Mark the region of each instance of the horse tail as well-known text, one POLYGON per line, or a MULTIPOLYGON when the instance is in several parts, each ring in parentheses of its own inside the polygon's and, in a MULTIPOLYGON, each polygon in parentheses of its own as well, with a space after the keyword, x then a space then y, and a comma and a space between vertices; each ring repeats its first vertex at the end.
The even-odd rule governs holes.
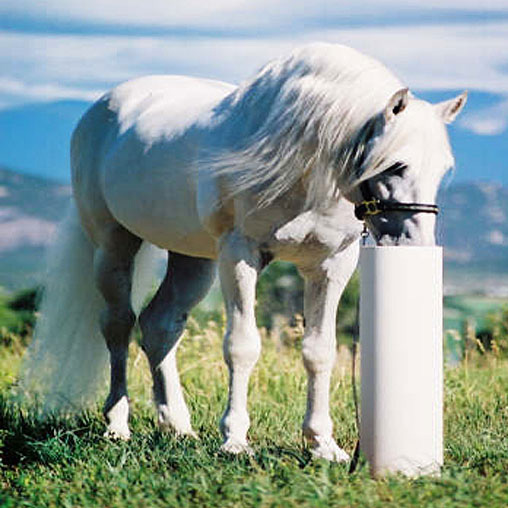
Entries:
MULTIPOLYGON (((24 396, 30 401, 34 401, 43 412, 76 412, 96 401, 100 388, 106 386, 109 354, 99 324, 100 314, 104 307, 104 301, 94 283, 93 264, 95 248, 83 229, 76 208, 72 206, 66 218, 59 227, 56 240, 48 252, 47 269, 44 288, 33 338, 22 365, 20 385, 24 396)), ((146 293, 147 270, 136 266, 134 278, 144 280, 146 284, 133 283, 133 303, 138 312, 143 300, 139 293, 146 293)), ((146 265, 149 249, 142 247, 134 265, 146 265)))

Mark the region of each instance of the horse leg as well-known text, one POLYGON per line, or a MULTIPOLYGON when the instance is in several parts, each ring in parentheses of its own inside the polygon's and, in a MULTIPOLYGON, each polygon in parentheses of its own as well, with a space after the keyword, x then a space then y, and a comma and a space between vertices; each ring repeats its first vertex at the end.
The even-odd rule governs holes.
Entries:
POLYGON ((317 270, 305 273, 304 312, 306 323, 302 350, 304 363, 308 377, 307 408, 303 424, 303 432, 306 439, 310 442, 313 455, 319 458, 340 462, 349 460, 349 456, 337 445, 332 436, 333 426, 329 411, 329 400, 330 378, 336 355, 336 315, 339 299, 357 264, 358 256, 358 246, 356 242, 344 251, 325 261, 317 270))
POLYGON ((221 450, 236 454, 245 451, 251 453, 247 441, 247 433, 250 423, 247 407, 247 399, 248 383, 251 372, 259 356, 261 348, 260 336, 256 326, 254 310, 255 302, 255 291, 260 262, 259 253, 254 243, 234 231, 221 238, 219 260, 219 270, 221 285, 226 307, 227 325, 223 348, 224 357, 229 370, 229 393, 227 407, 219 425, 224 438, 221 450))
POLYGON ((106 307, 101 316, 101 330, 105 338, 110 355, 111 375, 110 391, 104 407, 104 414, 107 421, 107 430, 105 435, 112 438, 129 439, 130 435, 128 424, 129 406, 126 375, 129 338, 131 331, 136 319, 130 303, 133 266, 134 257, 141 244, 141 240, 122 227, 117 225, 109 231, 104 243, 96 251, 94 258, 94 268, 96 283, 105 300, 106 307))
POLYGON ((142 333, 142 346, 148 358, 154 383, 153 390, 159 425, 164 429, 173 428, 177 434, 195 436, 190 420, 190 416, 181 387, 176 362, 176 353, 178 344, 186 323, 188 313, 207 293, 213 281, 215 273, 215 262, 211 260, 186 256, 170 252, 166 274, 155 296, 141 314, 139 320, 142 333))

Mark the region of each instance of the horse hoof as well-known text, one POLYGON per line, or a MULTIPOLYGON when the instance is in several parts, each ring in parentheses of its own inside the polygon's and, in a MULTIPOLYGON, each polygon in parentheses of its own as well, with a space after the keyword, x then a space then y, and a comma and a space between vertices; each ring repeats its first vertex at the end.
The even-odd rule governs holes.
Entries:
POLYGON ((232 438, 228 439, 221 445, 220 450, 225 453, 234 455, 245 454, 249 456, 253 456, 254 452, 252 448, 245 442, 241 442, 232 438))
POLYGON ((130 432, 128 428, 124 429, 116 428, 108 428, 104 434, 103 436, 108 439, 113 440, 127 441, 129 440, 131 436, 130 432))
POLYGON ((168 433, 175 433, 178 438, 182 437, 186 438, 190 438, 194 439, 199 440, 198 434, 191 428, 177 428, 173 425, 168 423, 159 423, 159 428, 161 432, 168 433))
POLYGON ((332 438, 324 439, 314 438, 315 441, 313 445, 310 450, 313 457, 317 459, 323 459, 332 462, 342 463, 350 461, 350 456, 342 449, 338 446, 332 438))
POLYGON ((178 411, 170 411, 168 406, 164 404, 160 404, 157 408, 157 420, 159 428, 162 432, 169 433, 175 433, 177 437, 190 437, 195 439, 199 439, 198 436, 193 429, 191 424, 187 409, 179 411, 184 414, 178 414, 178 411))

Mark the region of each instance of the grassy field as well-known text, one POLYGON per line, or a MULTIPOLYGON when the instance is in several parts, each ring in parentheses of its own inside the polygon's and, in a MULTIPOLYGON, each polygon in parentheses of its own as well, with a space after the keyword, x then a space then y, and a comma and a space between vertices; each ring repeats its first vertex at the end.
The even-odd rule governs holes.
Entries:
MULTIPOLYGON (((227 376, 221 355, 221 325, 213 321, 202 327, 193 319, 179 355, 182 377, 199 440, 179 439, 173 435, 160 433, 155 426, 150 399, 151 384, 145 360, 135 341, 131 347, 132 440, 128 443, 107 441, 102 436, 104 425, 98 408, 74 418, 39 422, 9 401, 9 389, 15 378, 23 348, 16 336, 5 334, 0 352, 0 506, 117 507, 220 506, 405 507, 409 506, 456 507, 508 507, 508 362, 491 354, 481 356, 472 350, 460 365, 446 370, 445 391, 445 466, 441 478, 408 479, 398 476, 377 480, 371 479, 366 463, 351 475, 347 466, 312 460, 301 439, 300 426, 305 407, 305 377, 299 354, 298 333, 293 336, 293 346, 283 347, 268 338, 264 340, 263 355, 252 377, 250 399, 252 424, 250 436, 255 452, 254 457, 228 457, 218 451, 221 441, 217 428, 217 422, 225 405, 227 376)), ((352 454, 357 438, 349 365, 344 357, 337 365, 332 385, 332 415, 339 444, 352 454)))

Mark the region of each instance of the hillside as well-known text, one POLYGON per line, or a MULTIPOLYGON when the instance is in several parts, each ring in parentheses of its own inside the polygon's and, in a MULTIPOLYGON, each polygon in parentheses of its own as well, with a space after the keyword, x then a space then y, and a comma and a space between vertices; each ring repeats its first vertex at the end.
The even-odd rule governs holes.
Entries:
POLYGON ((446 256, 447 260, 458 263, 485 262, 496 262, 508 260, 508 188, 504 187, 499 184, 486 182, 473 184, 457 184, 444 191, 441 197, 443 239, 447 247, 446 256))
MULTIPOLYGON (((442 208, 439 220, 437 236, 439 243, 445 245, 445 261, 446 265, 445 280, 448 293, 479 292, 504 296, 508 294, 508 188, 492 183, 459 183, 448 187, 440 193, 439 202, 442 208)), ((50 243, 58 222, 64 215, 71 193, 70 186, 58 182, 14 172, 0 167, 0 285, 10 289, 26 287, 36 284, 40 276, 45 247, 50 243)))
POLYGON ((487 182, 476 183, 459 183, 451 186, 440 193, 439 202, 442 208, 437 234, 439 243, 445 246, 445 275, 447 293, 484 293, 495 296, 508 296, 508 188, 497 183, 487 182))
POLYGON ((0 285, 10 289, 31 286, 38 282, 46 246, 50 243, 56 229, 56 225, 65 213, 71 192, 70 187, 60 183, 41 178, 19 174, 4 168, 0 168, 0 285))

